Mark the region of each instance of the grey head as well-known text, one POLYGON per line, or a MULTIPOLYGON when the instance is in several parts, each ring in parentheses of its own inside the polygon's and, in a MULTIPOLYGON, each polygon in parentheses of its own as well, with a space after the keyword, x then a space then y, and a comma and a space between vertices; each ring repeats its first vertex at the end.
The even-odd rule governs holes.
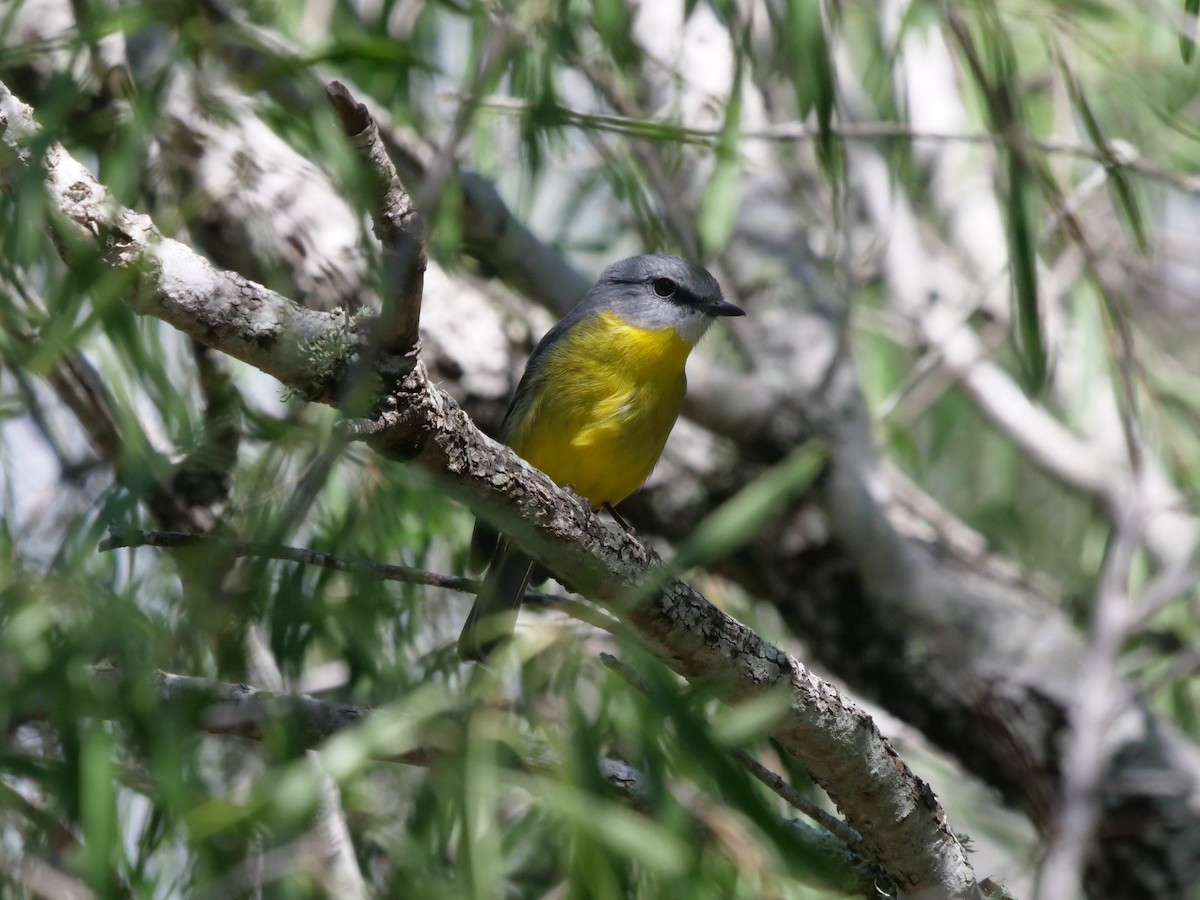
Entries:
POLYGON ((624 259, 606 268, 595 285, 580 304, 579 310, 591 315, 607 309, 628 323, 647 329, 675 328, 690 343, 695 344, 717 317, 745 315, 743 310, 724 300, 719 284, 709 272, 678 257, 662 254, 647 254, 624 259))
POLYGON ((744 316, 743 310, 724 300, 718 282, 709 272, 678 257, 660 254, 648 254, 629 258, 610 265, 581 301, 541 339, 531 355, 504 420, 501 433, 507 441, 513 416, 524 408, 547 358, 564 335, 601 312, 610 311, 625 322, 647 329, 673 328, 693 346, 719 316, 744 316))

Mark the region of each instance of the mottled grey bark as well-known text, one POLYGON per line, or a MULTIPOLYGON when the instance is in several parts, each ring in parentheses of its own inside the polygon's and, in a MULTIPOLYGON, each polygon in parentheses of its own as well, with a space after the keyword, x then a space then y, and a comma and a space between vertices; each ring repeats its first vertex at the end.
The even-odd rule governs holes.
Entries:
MULTIPOLYGON (((654 652, 679 673, 733 704, 783 689, 792 697, 791 710, 772 735, 805 765, 863 837, 865 848, 909 896, 976 897, 973 873, 932 792, 899 758, 866 714, 796 661, 715 607, 686 584, 674 580, 628 609, 630 594, 649 578, 660 578, 658 555, 629 535, 611 530, 576 498, 478 431, 450 396, 432 385, 420 364, 383 401, 383 414, 356 424, 357 432, 385 455, 418 464, 440 479, 449 493, 486 518, 505 523, 527 551, 581 593, 621 612, 654 652)), ((181 244, 161 238, 148 218, 117 207, 91 175, 55 144, 43 162, 51 197, 81 238, 108 236, 107 263, 137 274, 134 308, 168 322, 214 347, 323 397, 330 396, 328 372, 321 376, 322 391, 312 391, 312 374, 295 367, 310 340, 340 333, 335 317, 304 310, 280 296, 210 266, 181 244)), ((37 133, 30 110, 0 85, 0 113, 5 119, 4 145, 10 152, 0 166, 7 177, 34 170, 23 144, 37 133)))
MULTIPOLYGON (((739 463, 704 474, 674 468, 670 483, 633 497, 630 513, 637 525, 678 541, 716 504, 808 436, 823 435, 832 441, 829 469, 811 500, 768 528, 720 567, 755 596, 773 603, 813 657, 859 691, 918 728, 1028 815, 1043 833, 1054 826, 1059 805, 1063 743, 1080 682, 1086 644, 1083 636, 1050 600, 985 557, 965 558, 949 546, 918 537, 906 526, 875 452, 850 357, 839 352, 841 320, 816 267, 778 265, 785 252, 795 260, 801 225, 773 205, 781 193, 766 186, 747 201, 748 212, 727 255, 739 297, 752 308, 769 310, 767 322, 751 340, 771 357, 763 377, 737 376, 730 384, 706 383, 714 402, 694 398, 704 422, 740 448, 739 463), (776 335, 793 335, 798 347, 788 349, 776 335), (770 266, 770 280, 754 276, 770 266)), ((1154 714, 1134 689, 1123 685, 1108 738, 1111 763, 1103 783, 1097 845, 1087 860, 1087 886, 1093 897, 1185 897, 1200 875, 1200 753, 1171 723, 1154 714)))

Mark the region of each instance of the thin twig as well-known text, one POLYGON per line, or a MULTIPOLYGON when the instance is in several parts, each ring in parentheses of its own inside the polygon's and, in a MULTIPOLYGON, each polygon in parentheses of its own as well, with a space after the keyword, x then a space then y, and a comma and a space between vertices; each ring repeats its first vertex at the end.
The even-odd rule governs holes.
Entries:
POLYGON ((218 546, 235 558, 253 557, 292 562, 333 570, 367 574, 382 580, 424 585, 475 593, 479 582, 469 578, 437 574, 411 567, 394 565, 365 560, 354 560, 311 549, 244 541, 197 533, 129 530, 113 532, 98 545, 98 552, 108 552, 116 549, 146 547, 169 548, 203 545, 218 546))
MULTIPOLYGON (((169 548, 203 545, 219 548, 233 558, 263 558, 370 576, 381 580, 428 586, 474 594, 478 592, 480 582, 472 578, 435 573, 413 567, 383 563, 375 561, 350 559, 322 551, 281 545, 238 540, 200 533, 132 530, 114 530, 98 546, 98 552, 109 552, 117 549, 146 547, 169 548)), ((622 632, 619 621, 588 604, 565 596, 529 590, 525 593, 524 602, 537 607, 561 611, 573 618, 612 634, 622 632)))
MULTIPOLYGON (((944 376, 934 388, 921 395, 919 403, 907 404, 901 425, 910 426, 947 391, 959 381, 959 377, 945 361, 946 348, 960 332, 971 330, 971 321, 989 294, 1000 285, 1010 269, 1010 262, 1006 261, 1003 266, 970 295, 963 303, 957 322, 935 335, 929 327, 931 317, 919 316, 914 324, 920 332, 919 340, 930 344, 910 369, 903 380, 880 405, 875 414, 876 420, 882 422, 896 413, 903 401, 915 392, 916 388, 933 375, 944 376)), ((1099 167, 1083 179, 1061 206, 1047 214, 1037 235, 1037 245, 1043 244, 1062 226, 1067 215, 1073 215, 1107 183, 1107 169, 1099 167)), ((981 334, 979 359, 988 358, 1008 340, 1009 322, 997 319, 981 334)))
POLYGON ((1195 591, 1200 578, 1200 561, 1190 560, 1164 571, 1148 584, 1135 601, 1133 605, 1140 624, 1144 625, 1170 603, 1180 596, 1195 591))
POLYGON ((1135 470, 1134 492, 1114 532, 1097 588, 1091 640, 1079 680, 1080 686, 1062 766, 1062 794, 1055 831, 1041 867, 1035 900, 1071 900, 1082 895, 1082 874, 1099 816, 1100 787, 1111 759, 1113 744, 1108 737, 1118 686, 1116 659, 1133 620, 1128 593, 1128 583, 1133 559, 1140 544, 1146 517, 1140 490, 1140 472, 1135 470))
MULTIPOLYGON (((1052 155, 1092 160, 1108 167, 1127 169, 1145 177, 1167 183, 1187 193, 1200 194, 1200 178, 1177 173, 1143 157, 1138 149, 1127 141, 1116 139, 1101 147, 1058 139, 1045 139, 984 131, 939 131, 923 130, 904 122, 878 121, 850 123, 830 123, 830 133, 844 140, 863 141, 917 141, 1001 146, 1052 155)), ((592 130, 609 132, 636 139, 677 142, 712 147, 720 140, 721 130, 716 127, 689 126, 678 122, 615 114, 583 111, 559 105, 554 112, 567 123, 592 130)), ((740 140, 781 143, 814 141, 820 137, 820 130, 801 122, 787 122, 739 132, 740 140)), ((508 97, 489 97, 478 100, 479 107, 510 115, 526 115, 530 108, 528 102, 508 97)), ((453 92, 440 92, 441 98, 459 97, 453 92)))
MULTIPOLYGON (((275 723, 285 723, 299 735, 305 747, 314 747, 332 735, 363 720, 371 711, 371 707, 323 700, 306 695, 259 690, 246 684, 217 682, 192 676, 180 675, 157 670, 154 679, 160 701, 174 708, 195 708, 199 714, 198 727, 209 733, 261 740, 275 723)), ((120 671, 110 666, 95 666, 92 671, 99 681, 118 682, 124 677, 120 671)), ((412 762, 405 753, 398 761, 412 762)))
MULTIPOLYGON (((1108 738, 1118 681, 1117 662, 1122 644, 1136 619, 1129 592, 1132 564, 1143 539, 1148 513, 1145 492, 1147 461, 1139 426, 1135 385, 1136 357, 1132 331, 1122 309, 1113 301, 1107 304, 1115 334, 1120 420, 1127 450, 1130 482, 1098 582, 1090 643, 1085 659, 1077 702, 1063 764, 1063 789, 1057 829, 1042 864, 1035 900, 1065 900, 1082 895, 1082 876, 1099 817, 1100 788, 1112 756, 1112 742, 1108 738)), ((1077 241, 1086 253, 1092 253, 1081 233, 1077 241)), ((1096 261, 1088 255, 1094 271, 1096 261)))

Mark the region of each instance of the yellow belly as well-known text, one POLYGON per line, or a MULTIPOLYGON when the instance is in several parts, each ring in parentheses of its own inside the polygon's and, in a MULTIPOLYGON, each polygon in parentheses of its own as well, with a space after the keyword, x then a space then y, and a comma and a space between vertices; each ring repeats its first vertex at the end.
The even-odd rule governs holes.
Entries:
POLYGON ((595 320, 572 328, 548 353, 539 372, 530 400, 509 427, 509 442, 515 451, 562 486, 570 485, 595 506, 620 502, 640 486, 653 470, 678 415, 686 387, 684 367, 691 346, 672 329, 649 331, 625 324, 610 313, 601 313, 595 320))

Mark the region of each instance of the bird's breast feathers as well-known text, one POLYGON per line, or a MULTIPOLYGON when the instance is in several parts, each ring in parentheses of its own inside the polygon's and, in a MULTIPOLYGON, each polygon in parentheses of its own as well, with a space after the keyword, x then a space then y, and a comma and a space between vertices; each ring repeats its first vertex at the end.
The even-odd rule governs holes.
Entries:
POLYGON ((524 407, 516 410, 508 441, 517 452, 561 485, 571 485, 594 504, 617 503, 635 490, 650 474, 677 418, 686 388, 684 367, 693 342, 671 328, 648 330, 631 325, 607 310, 569 329, 546 353, 524 407))

